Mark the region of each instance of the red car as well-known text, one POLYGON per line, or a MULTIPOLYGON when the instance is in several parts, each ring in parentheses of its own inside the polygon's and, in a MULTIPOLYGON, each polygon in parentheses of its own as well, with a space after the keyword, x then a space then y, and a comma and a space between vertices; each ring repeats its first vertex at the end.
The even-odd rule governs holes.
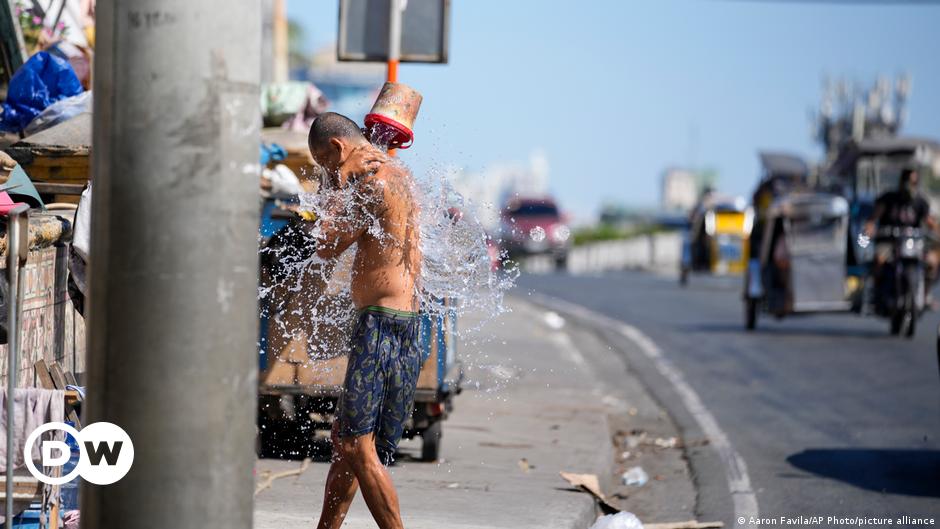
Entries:
POLYGON ((500 241, 503 251, 511 257, 534 255, 550 255, 556 263, 556 268, 563 269, 567 263, 567 257, 571 244, 571 232, 566 220, 559 210, 554 200, 550 198, 515 198, 507 202, 501 213, 500 230, 500 241))

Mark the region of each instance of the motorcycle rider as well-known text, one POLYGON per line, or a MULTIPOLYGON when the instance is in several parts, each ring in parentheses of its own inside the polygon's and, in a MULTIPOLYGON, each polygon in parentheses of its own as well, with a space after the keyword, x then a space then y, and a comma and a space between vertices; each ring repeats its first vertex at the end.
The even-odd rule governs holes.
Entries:
MULTIPOLYGON (((930 214, 929 202, 919 194, 919 175, 916 169, 904 168, 901 173, 898 188, 881 194, 876 200, 873 212, 865 224, 864 233, 869 237, 874 237, 877 227, 920 228, 925 224, 932 232, 940 234, 940 226, 930 214)), ((893 246, 890 241, 876 241, 875 254, 871 273, 877 282, 883 265, 892 257, 893 246)), ((928 289, 936 280, 940 255, 935 248, 925 254, 925 279, 928 289)))

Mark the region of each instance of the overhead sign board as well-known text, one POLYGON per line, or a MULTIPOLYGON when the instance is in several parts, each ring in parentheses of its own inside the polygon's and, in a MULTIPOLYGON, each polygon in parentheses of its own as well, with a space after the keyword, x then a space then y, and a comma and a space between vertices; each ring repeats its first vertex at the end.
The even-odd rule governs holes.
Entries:
MULTIPOLYGON (((390 0, 340 0, 337 54, 340 61, 383 62, 388 58, 390 0)), ((406 0, 402 16, 401 62, 446 63, 448 59, 448 48, 450 0, 406 0)))

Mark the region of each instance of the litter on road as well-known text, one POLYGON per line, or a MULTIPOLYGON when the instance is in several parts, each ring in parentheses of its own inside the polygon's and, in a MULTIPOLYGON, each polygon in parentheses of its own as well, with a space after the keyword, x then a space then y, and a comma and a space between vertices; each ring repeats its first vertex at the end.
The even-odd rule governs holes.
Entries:
POLYGON ((621 511, 609 503, 604 493, 602 492, 597 475, 593 474, 580 474, 564 472, 559 472, 563 479, 576 488, 593 496, 597 502, 602 512, 606 514, 614 514, 621 511))
POLYGON ((635 466, 623 473, 622 480, 625 485, 641 487, 647 483, 649 479, 649 477, 645 470, 641 467, 635 466))
POLYGON ((591 529, 643 529, 644 527, 640 521, 634 514, 627 512, 621 512, 616 514, 606 515, 600 518, 592 525, 591 529))
POLYGON ((299 468, 285 471, 267 474, 267 476, 256 485, 255 494, 256 495, 265 490, 271 487, 275 480, 286 477, 299 476, 309 467, 311 461, 309 458, 305 458, 302 462, 299 468))

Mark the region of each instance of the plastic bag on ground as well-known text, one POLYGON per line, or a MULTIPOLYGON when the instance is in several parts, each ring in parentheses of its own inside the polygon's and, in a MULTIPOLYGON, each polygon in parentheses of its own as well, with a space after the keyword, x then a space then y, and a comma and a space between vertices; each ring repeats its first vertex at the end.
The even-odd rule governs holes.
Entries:
POLYGON ((644 471, 642 467, 637 466, 629 469, 622 474, 622 481, 625 485, 641 487, 647 483, 649 479, 648 474, 644 471))
POLYGON ((639 519, 632 513, 628 512, 620 512, 620 513, 604 516, 600 518, 592 525, 590 529, 643 529, 643 526, 639 519))
POLYGON ((92 101, 92 92, 88 91, 78 95, 59 100, 45 109, 30 122, 25 128, 24 133, 27 137, 31 135, 73 118, 78 115, 84 113, 91 113, 92 101))
POLYGON ((58 100, 77 95, 84 91, 70 64, 62 58, 54 56, 46 52, 38 52, 16 71, 9 83, 6 103, 2 104, 3 112, 0 116, 0 129, 13 132, 21 131, 39 114, 50 105, 58 100))

